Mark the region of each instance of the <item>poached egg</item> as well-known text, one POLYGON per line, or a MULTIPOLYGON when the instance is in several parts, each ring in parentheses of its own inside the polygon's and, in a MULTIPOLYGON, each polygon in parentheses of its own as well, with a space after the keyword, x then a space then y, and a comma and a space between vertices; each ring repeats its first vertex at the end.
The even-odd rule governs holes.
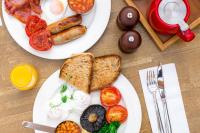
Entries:
POLYGON ((73 112, 77 114, 81 115, 84 110, 91 104, 91 96, 88 94, 79 90, 72 88, 74 87, 69 86, 67 87, 68 89, 64 91, 66 92, 60 93, 60 90, 55 93, 51 98, 49 101, 47 113, 47 117, 52 120, 66 120, 71 113, 73 112), (65 96, 67 100, 65 101, 67 102, 63 102, 62 99, 63 96, 65 96))

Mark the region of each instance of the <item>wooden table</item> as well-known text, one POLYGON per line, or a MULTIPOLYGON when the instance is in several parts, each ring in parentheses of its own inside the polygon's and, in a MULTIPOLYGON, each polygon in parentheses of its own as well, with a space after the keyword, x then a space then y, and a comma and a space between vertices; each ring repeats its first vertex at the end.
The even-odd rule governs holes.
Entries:
MULTIPOLYGON (((175 45, 164 52, 160 52, 154 44, 152 40, 142 26, 138 24, 135 29, 141 33, 143 40, 141 47, 133 54, 122 54, 118 48, 117 40, 122 33, 116 26, 116 18, 120 9, 126 4, 121 0, 112 0, 112 8, 111 17, 107 28, 104 34, 97 44, 88 51, 91 52, 96 56, 113 53, 121 55, 122 59, 122 73, 125 74, 134 86, 139 96, 142 108, 142 122, 141 133, 147 133, 151 132, 151 129, 149 121, 139 78, 138 70, 155 65, 160 61, 164 63, 175 63, 177 68, 182 94, 189 125, 191 133, 197 133, 200 129, 199 122, 200 124, 200 70, 199 72, 200 64, 200 28, 195 29, 196 35, 196 39, 190 43, 187 44, 180 41, 175 45)), ((33 130, 21 128, 21 122, 24 120, 32 121, 32 110, 35 98, 40 87, 47 78, 60 67, 64 60, 57 61, 42 59, 30 54, 17 45, 11 37, 4 26, 0 28, 0 62, 1 60, 0 70, 0 133, 32 133, 33 130), (12 68, 19 63, 30 63, 35 65, 38 70, 40 75, 40 79, 35 89, 23 92, 15 89, 10 82, 9 75, 12 68)))

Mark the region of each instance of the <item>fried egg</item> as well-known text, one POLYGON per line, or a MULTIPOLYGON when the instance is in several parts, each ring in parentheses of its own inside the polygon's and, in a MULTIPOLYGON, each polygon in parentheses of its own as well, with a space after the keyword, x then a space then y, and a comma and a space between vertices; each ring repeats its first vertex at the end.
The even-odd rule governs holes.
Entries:
POLYGON ((67 0, 42 0, 41 7, 43 12, 42 14, 42 18, 43 18, 47 21, 48 25, 50 23, 52 23, 61 19, 66 15, 66 11, 68 6, 67 0))

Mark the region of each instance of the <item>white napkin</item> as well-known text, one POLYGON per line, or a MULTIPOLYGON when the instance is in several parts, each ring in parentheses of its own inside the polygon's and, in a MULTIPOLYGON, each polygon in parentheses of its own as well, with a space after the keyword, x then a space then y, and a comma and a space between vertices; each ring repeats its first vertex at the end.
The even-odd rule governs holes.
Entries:
MULTIPOLYGON (((186 116, 182 99, 182 97, 178 80, 175 64, 166 64, 168 65, 163 65, 163 73, 165 80, 166 97, 168 106, 169 115, 171 123, 173 133, 188 133, 190 132, 189 129, 186 116)), ((146 76, 147 70, 154 69, 157 76, 157 67, 152 67, 154 68, 143 69, 145 70, 140 70, 139 73, 143 90, 144 95, 148 113, 152 130, 153 133, 159 133, 157 123, 156 114, 154 106, 153 98, 150 92, 148 91, 146 83, 146 76)), ((157 96, 158 102, 161 113, 162 116, 163 114, 162 104, 158 91, 157 96)))

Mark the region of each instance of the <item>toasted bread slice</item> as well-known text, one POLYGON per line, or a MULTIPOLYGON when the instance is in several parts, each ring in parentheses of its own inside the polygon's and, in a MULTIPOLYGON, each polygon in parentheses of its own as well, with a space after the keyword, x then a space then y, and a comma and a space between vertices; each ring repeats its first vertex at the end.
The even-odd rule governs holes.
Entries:
POLYGON ((96 57, 93 64, 93 72, 91 84, 90 89, 90 91, 94 91, 102 88, 113 83, 118 77, 120 73, 121 60, 120 56, 116 55, 105 55, 107 56, 96 57))
POLYGON ((84 53, 82 54, 76 55, 66 60, 61 68, 60 74, 60 78, 64 80, 68 83, 80 90, 84 92, 89 93, 90 86, 91 82, 92 73, 93 63, 94 58, 92 54, 88 53, 84 53))

